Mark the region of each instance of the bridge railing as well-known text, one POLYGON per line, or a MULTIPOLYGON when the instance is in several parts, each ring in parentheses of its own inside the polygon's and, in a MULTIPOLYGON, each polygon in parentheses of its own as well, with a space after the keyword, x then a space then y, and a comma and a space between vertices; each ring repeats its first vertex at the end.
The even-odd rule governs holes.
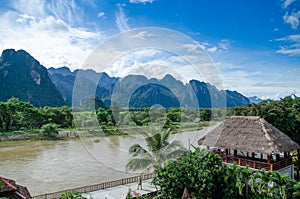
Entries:
MULTIPOLYGON (((132 176, 134 177, 130 177, 113 181, 100 183, 98 184, 90 185, 82 187, 75 188, 73 189, 69 189, 61 191, 51 193, 47 193, 31 197, 34 199, 53 199, 58 198, 63 194, 66 192, 70 191, 81 192, 79 193, 84 193, 101 190, 104 189, 118 186, 132 183, 137 182, 138 182, 138 177, 140 176, 132 176)), ((143 180, 147 180, 153 178, 154 178, 154 173, 150 173, 148 174, 143 174, 143 180)))

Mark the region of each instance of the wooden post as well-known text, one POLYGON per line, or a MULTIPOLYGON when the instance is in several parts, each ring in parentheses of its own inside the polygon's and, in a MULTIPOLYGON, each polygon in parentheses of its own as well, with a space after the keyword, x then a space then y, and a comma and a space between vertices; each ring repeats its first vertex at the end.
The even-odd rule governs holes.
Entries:
POLYGON ((225 149, 225 162, 228 163, 228 149, 225 149))
POLYGON ((270 171, 273 171, 273 164, 270 164, 270 171))
POLYGON ((276 161, 279 161, 280 159, 280 155, 278 154, 276 154, 276 161))
POLYGON ((237 150, 234 150, 234 157, 237 157, 237 150))
POLYGON ((267 156, 267 163, 270 164, 271 164, 271 155, 269 153, 267 156))
POLYGON ((296 167, 297 180, 299 180, 300 179, 300 175, 299 177, 300 171, 299 173, 300 169, 300 149, 297 149, 297 164, 296 162, 297 168, 296 167))
POLYGON ((238 165, 241 166, 241 158, 238 158, 238 165))

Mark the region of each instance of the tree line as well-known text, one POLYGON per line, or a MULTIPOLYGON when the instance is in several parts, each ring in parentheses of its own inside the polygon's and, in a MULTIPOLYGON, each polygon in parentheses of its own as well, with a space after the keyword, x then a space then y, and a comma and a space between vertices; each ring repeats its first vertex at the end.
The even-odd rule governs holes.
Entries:
POLYGON ((38 108, 27 102, 23 102, 16 98, 11 98, 6 102, 0 102, 0 131, 5 132, 11 131, 26 130, 34 129, 39 128, 46 124, 53 123, 62 128, 72 127, 73 116, 70 108, 66 106, 58 107, 42 107, 38 108))

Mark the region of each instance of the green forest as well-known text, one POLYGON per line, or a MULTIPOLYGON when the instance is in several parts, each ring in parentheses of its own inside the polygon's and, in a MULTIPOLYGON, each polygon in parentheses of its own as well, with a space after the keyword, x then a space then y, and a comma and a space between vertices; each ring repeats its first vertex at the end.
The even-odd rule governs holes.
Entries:
POLYGON ((97 97, 91 98, 84 103, 81 107, 70 107, 66 106, 58 107, 34 107, 31 103, 21 101, 16 98, 12 98, 5 102, 0 102, 0 130, 1 134, 15 134, 42 128, 43 125, 54 124, 60 129, 71 128, 85 129, 94 127, 107 133, 116 132, 123 128, 137 127, 141 127, 153 125, 161 126, 165 129, 171 129, 172 133, 176 132, 181 129, 188 130, 192 130, 199 129, 203 126, 207 126, 210 121, 215 121, 222 120, 226 117, 233 115, 260 116, 286 134, 299 144, 300 142, 300 98, 296 96, 292 95, 279 100, 265 100, 258 104, 250 104, 244 107, 220 108, 202 108, 198 109, 186 108, 171 108, 165 109, 161 107, 155 108, 130 108, 124 109, 114 104, 109 107, 105 107, 101 99, 97 97))

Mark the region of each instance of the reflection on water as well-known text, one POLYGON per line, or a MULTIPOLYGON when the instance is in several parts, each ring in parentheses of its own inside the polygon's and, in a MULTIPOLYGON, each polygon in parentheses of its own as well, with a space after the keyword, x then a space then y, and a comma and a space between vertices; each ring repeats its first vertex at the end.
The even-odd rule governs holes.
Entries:
MULTIPOLYGON (((109 181, 133 175, 134 174, 125 172, 125 166, 129 156, 128 150, 131 145, 137 143, 146 145, 141 135, 135 137, 127 136, 98 137, 86 138, 62 141, 36 141, 14 142, 0 142, 0 176, 14 179, 20 184, 27 186, 32 195, 36 195, 48 192, 52 192, 56 191, 109 181)), ((189 141, 196 146, 197 140, 203 136, 204 132, 192 132, 177 134, 172 136, 171 140, 180 140, 185 147, 188 147, 189 141)))

